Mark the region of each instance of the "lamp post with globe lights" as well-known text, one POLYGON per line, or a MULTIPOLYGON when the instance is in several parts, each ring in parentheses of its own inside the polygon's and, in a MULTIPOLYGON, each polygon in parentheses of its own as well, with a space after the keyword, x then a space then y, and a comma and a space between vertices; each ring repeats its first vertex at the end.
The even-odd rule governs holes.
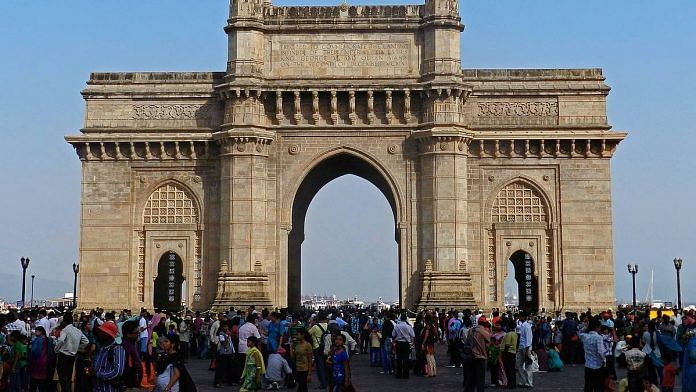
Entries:
POLYGON ((26 271, 30 263, 30 259, 27 257, 22 257, 20 260, 21 266, 23 270, 22 289, 21 299, 22 301, 22 307, 25 307, 26 282, 26 271))
POLYGON ((79 271, 79 264, 74 263, 72 267, 73 267, 74 277, 73 301, 73 309, 77 308, 76 307, 77 289, 77 278, 79 271))
POLYGON ((635 312, 636 306, 637 308, 636 291, 636 275, 638 272, 638 266, 637 264, 633 266, 630 264, 628 264, 628 272, 632 275, 633 287, 633 307, 635 312))
POLYGON ((676 270, 677 278, 677 301, 678 309, 681 313, 682 307, 681 287, 680 282, 680 271, 682 267, 683 260, 678 257, 673 260, 673 262, 676 270))

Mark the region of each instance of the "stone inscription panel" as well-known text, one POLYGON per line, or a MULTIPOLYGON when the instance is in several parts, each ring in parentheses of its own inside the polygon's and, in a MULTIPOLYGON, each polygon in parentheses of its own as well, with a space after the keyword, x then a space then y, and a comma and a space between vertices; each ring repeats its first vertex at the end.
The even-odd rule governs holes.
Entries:
POLYGON ((271 43, 270 58, 271 75, 277 77, 362 77, 385 76, 407 76, 413 72, 411 46, 410 41, 376 40, 323 40, 319 41, 305 40, 278 40, 271 43))

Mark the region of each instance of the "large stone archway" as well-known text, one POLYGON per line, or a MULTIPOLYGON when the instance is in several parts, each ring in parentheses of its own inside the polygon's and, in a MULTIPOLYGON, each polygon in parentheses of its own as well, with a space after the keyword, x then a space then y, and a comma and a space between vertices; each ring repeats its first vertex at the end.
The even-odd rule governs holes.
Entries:
MULTIPOLYGON (((398 194, 394 185, 379 168, 354 151, 342 149, 323 155, 304 177, 296 191, 289 210, 291 217, 291 229, 287 237, 288 246, 287 261, 281 260, 282 264, 288 263, 288 306, 293 307, 299 307, 301 300, 300 281, 302 253, 301 248, 305 238, 305 219, 308 208, 315 195, 327 184, 335 179, 345 175, 352 174, 367 180, 378 188, 386 198, 390 206, 394 217, 395 227, 399 221, 399 217, 402 213, 400 207, 403 203, 398 194)), ((400 301, 404 298, 410 282, 399 279, 400 292, 400 301)), ((395 239, 400 249, 402 240, 399 230, 395 230, 395 239)), ((402 265, 399 261, 399 271, 402 265)))
POLYGON ((263 0, 231 0, 228 24, 229 56, 225 72, 125 73, 94 73, 83 95, 88 107, 81 135, 67 138, 82 160, 81 273, 79 298, 83 307, 151 307, 150 288, 152 245, 186 250, 186 274, 194 277, 186 298, 196 310, 248 305, 285 307, 297 302, 297 288, 304 215, 308 202, 323 184, 343 174, 356 174, 375 184, 389 200, 394 216, 399 253, 400 298, 403 306, 502 308, 505 265, 513 250, 524 250, 536 261, 540 307, 551 309, 611 306, 614 298, 610 160, 625 134, 611 131, 606 115, 607 85, 600 69, 461 69, 461 21, 458 0, 425 0, 423 5, 280 7, 263 0), (174 223, 156 226, 142 221, 146 199, 162 183, 178 184, 196 198, 201 212, 197 224, 174 223), (105 277, 128 291, 108 294, 96 289, 105 277))

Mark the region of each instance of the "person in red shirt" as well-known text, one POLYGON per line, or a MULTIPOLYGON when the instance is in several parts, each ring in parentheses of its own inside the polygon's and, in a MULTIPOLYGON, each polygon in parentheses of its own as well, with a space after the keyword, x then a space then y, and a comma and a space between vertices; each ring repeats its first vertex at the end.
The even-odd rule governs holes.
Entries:
POLYGON ((665 365, 663 369, 662 388, 662 392, 673 392, 675 387, 677 371, 674 366, 673 359, 671 353, 664 353, 662 358, 665 365))

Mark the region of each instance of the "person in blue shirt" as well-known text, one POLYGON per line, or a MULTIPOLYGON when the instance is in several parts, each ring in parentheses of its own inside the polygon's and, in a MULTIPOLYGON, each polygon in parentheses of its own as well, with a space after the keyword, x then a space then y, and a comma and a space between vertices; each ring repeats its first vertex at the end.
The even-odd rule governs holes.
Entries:
POLYGON ((280 345, 280 340, 283 335, 283 329, 280 322, 280 313, 274 311, 271 315, 271 322, 268 326, 267 344, 268 354, 276 353, 280 345))
POLYGON ((580 338, 583 344, 585 355, 585 386, 584 390, 587 392, 604 392, 604 378, 606 362, 606 350, 603 337, 599 333, 601 327, 601 323, 597 318, 592 318, 588 323, 586 329, 580 333, 580 338))

